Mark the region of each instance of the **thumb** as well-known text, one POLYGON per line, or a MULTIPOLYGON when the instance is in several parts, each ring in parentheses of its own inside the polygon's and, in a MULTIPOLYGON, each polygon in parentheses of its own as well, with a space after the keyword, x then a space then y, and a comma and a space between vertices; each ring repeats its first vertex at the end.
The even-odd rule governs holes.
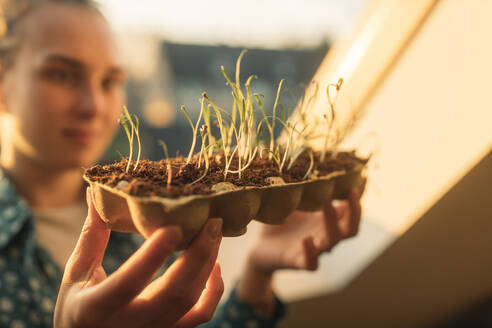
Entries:
POLYGON ((88 186, 86 193, 88 208, 88 215, 86 219, 77 243, 73 252, 67 263, 65 270, 65 275, 64 280, 71 282, 79 281, 86 278, 88 274, 92 272, 94 268, 101 265, 110 234, 110 229, 108 229, 97 212, 94 205, 91 189, 88 186))

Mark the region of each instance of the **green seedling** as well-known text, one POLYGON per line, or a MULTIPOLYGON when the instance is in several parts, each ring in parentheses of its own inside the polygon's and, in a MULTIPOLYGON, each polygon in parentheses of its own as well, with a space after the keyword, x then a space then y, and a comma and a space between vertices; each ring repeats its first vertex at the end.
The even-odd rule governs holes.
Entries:
MULTIPOLYGON (((209 162, 209 158, 207 152, 206 142, 207 134, 207 125, 203 125, 200 129, 200 133, 202 141, 202 142, 198 163, 198 167, 200 167, 201 159, 202 155, 204 158, 205 166, 203 174, 196 180, 191 183, 192 184, 196 183, 202 180, 207 174, 210 166, 209 162)), ((209 144, 209 148, 213 146, 213 144, 209 144)))
MULTIPOLYGON (((324 146, 320 158, 321 161, 324 161, 325 155, 328 148, 328 144, 331 136, 332 130, 336 117, 335 107, 335 103, 338 97, 341 87, 343 83, 343 78, 339 78, 336 84, 331 83, 327 87, 326 91, 329 105, 330 113, 329 118, 326 114, 322 116, 327 122, 327 129, 324 146), (330 90, 335 89, 335 95, 336 96, 332 97, 330 90)), ((335 140, 334 145, 338 144, 339 138, 338 133, 339 132, 335 131, 335 140)), ((332 152, 333 157, 336 152, 332 152)))
POLYGON ((238 146, 236 145, 228 160, 227 159, 226 157, 225 162, 224 176, 224 180, 226 180, 227 176, 227 173, 231 171, 229 169, 235 154, 236 154, 238 150, 238 146))
MULTIPOLYGON (((238 173, 240 177, 244 167, 243 162, 247 165, 253 160, 256 155, 257 151, 255 151, 257 138, 256 133, 255 109, 254 107, 253 94, 250 87, 251 81, 257 77, 253 74, 248 78, 245 84, 245 93, 241 90, 240 71, 241 61, 246 51, 242 51, 236 63, 235 83, 231 79, 222 65, 221 70, 226 80, 226 84, 230 86, 232 90, 233 102, 230 127, 227 132, 227 138, 222 142, 227 143, 226 149, 229 151, 233 144, 232 139, 235 136, 235 151, 238 161, 238 170, 234 171, 238 173)), ((225 177, 229 171, 227 168, 225 177)), ((226 163, 232 162, 229 159, 226 163)))
POLYGON ((287 121, 289 114, 287 110, 286 112, 286 110, 282 104, 279 104, 280 114, 280 119, 285 122, 286 121, 287 121))
POLYGON ((133 148, 134 134, 137 138, 138 148, 138 152, 136 162, 133 168, 133 172, 137 167, 140 159, 141 153, 141 143, 139 133, 139 122, 138 117, 134 114, 135 123, 133 120, 131 115, 128 110, 126 106, 123 107, 123 112, 120 116, 119 123, 124 129, 126 134, 129 141, 130 148, 130 152, 127 166, 125 171, 128 173, 131 163, 133 155, 133 148))
MULTIPOLYGON (((190 162, 193 156, 198 131, 201 137, 201 143, 197 166, 201 167, 203 157, 205 165, 204 174, 193 183, 202 180, 209 170, 209 159, 216 152, 224 158, 224 180, 227 180, 228 174, 237 174, 241 179, 241 174, 251 165, 256 157, 268 152, 268 158, 275 161, 281 175, 284 170, 289 170, 304 152, 309 155, 310 163, 303 179, 307 179, 313 170, 314 162, 314 153, 308 142, 314 138, 314 132, 320 121, 315 119, 313 124, 308 123, 308 111, 317 98, 320 85, 314 81, 311 88, 306 88, 303 96, 298 106, 300 117, 300 121, 290 121, 288 111, 280 102, 280 94, 284 86, 283 78, 279 83, 275 95, 271 116, 267 115, 263 103, 264 96, 251 91, 251 82, 258 77, 254 75, 249 76, 242 90, 240 75, 241 62, 247 50, 241 52, 237 60, 234 82, 221 65, 221 71, 226 81, 226 85, 230 86, 232 97, 232 112, 227 112, 215 104, 204 91, 200 100, 201 108, 197 122, 193 123, 185 108, 181 107, 193 131, 193 140, 186 163, 190 162), (287 134, 286 144, 282 147, 275 142, 275 128, 277 124, 282 124, 287 134), (220 138, 215 136, 212 131, 212 124, 216 125, 220 133, 220 138), (261 121, 256 122, 256 112, 258 108, 262 116, 261 121), (262 133, 266 133, 268 137, 262 142, 262 133), (237 168, 231 169, 232 163, 237 161, 237 168), (203 115, 204 125, 198 130, 203 115), (297 129, 298 124, 302 124, 302 129, 297 129)), ((325 138, 325 148, 321 156, 323 159, 329 143, 333 123, 335 119, 334 105, 343 81, 341 78, 336 84, 330 84, 327 89, 330 113, 324 117, 328 124, 329 133, 318 136, 325 138), (333 98, 331 92, 332 87, 336 89, 337 94, 333 98)), ((294 97, 293 92, 287 89, 294 97)))
MULTIPOLYGON (((271 124, 267 115, 263 104, 261 100, 263 96, 255 93, 254 97, 263 115, 263 119, 261 122, 265 122, 267 126, 268 130, 270 134, 270 146, 269 159, 272 159, 275 140, 274 132, 276 119, 276 111, 278 104, 280 93, 285 79, 282 79, 279 84, 276 95, 275 101, 273 107, 272 113, 271 124)), ((282 118, 285 122, 285 113, 282 105, 281 109, 284 117, 282 118)))
POLYGON ((185 107, 186 106, 182 106, 181 109, 184 113, 192 129, 193 133, 193 137, 192 142, 189 153, 186 162, 187 165, 190 162, 195 149, 197 133, 198 127, 202 117, 204 109, 204 104, 203 100, 200 100, 201 106, 200 114, 199 115, 196 125, 194 125, 190 116, 188 112, 185 107))
MULTIPOLYGON (((299 122, 293 124, 289 121, 283 121, 279 116, 274 119, 279 122, 284 128, 288 136, 287 143, 285 147, 283 155, 280 161, 274 159, 276 152, 280 153, 278 145, 275 152, 268 149, 269 157, 276 161, 280 172, 282 172, 288 159, 289 164, 286 169, 289 170, 300 155, 306 150, 310 149, 309 142, 309 135, 307 131, 309 131, 309 125, 304 125, 302 130, 295 129, 299 122)), ((264 123, 268 125, 267 123, 270 116, 265 116, 259 123, 257 129, 257 134, 259 134, 264 123)), ((264 151, 260 152, 260 158, 264 151)))
POLYGON ((247 143, 246 147, 247 151, 245 158, 246 159, 253 157, 254 147, 258 146, 257 145, 256 126, 255 111, 253 99, 253 95, 251 89, 251 83, 252 79, 257 79, 257 76, 251 75, 247 80, 245 84, 246 90, 246 103, 247 109, 246 113, 247 113, 246 119, 247 129, 247 143), (255 146, 252 145, 255 144, 255 146))
POLYGON ((289 155, 289 164, 287 169, 290 169, 294 163, 297 159, 302 153, 310 148, 308 141, 309 137, 306 133, 308 129, 308 125, 305 125, 301 131, 296 130, 294 125, 292 128, 293 132, 297 135, 291 142, 291 145, 289 155))
MULTIPOLYGON (((221 112, 217 106, 211 102, 210 102, 208 106, 212 107, 215 113, 219 127, 219 129, 221 136, 221 142, 223 149, 224 157, 226 165, 226 169, 224 171, 224 180, 226 179, 228 171, 227 168, 228 158, 227 139, 227 128, 226 128, 222 118, 221 112)), ((209 100, 209 97, 205 99, 209 100)))
POLYGON ((278 146, 277 146, 275 151, 271 152, 269 148, 264 148, 260 153, 260 157, 261 155, 262 157, 261 152, 266 152, 271 153, 272 157, 272 158, 280 169, 281 164, 280 151, 278 146))
MULTIPOLYGON (((272 115, 272 132, 276 131, 275 130, 276 112, 276 107, 277 109, 280 94, 284 81, 284 79, 282 79, 279 84, 276 95, 275 101, 273 106, 272 115)), ((274 144, 274 136, 272 133, 270 143, 270 149, 273 150, 274 144)))
MULTIPOLYGON (((205 124, 208 128, 207 127, 207 132, 209 143, 210 144, 215 144, 215 138, 212 133, 211 124, 210 106, 205 106, 204 102, 208 97, 208 96, 206 92, 202 92, 202 97, 200 100, 201 105, 203 109, 203 116, 205 124)), ((211 147, 210 146, 208 156, 212 156, 214 149, 215 148, 211 147)))
POLYGON ((207 125, 202 125, 200 129, 200 134, 202 142, 201 145, 200 149, 198 162, 197 167, 200 168, 201 164, 202 157, 205 157, 205 162, 207 157, 208 159, 208 154, 204 153, 206 152, 206 150, 207 130, 209 130, 207 125))
POLYGON ((286 161, 287 157, 292 157, 292 153, 291 146, 293 142, 293 137, 295 130, 295 125, 298 123, 295 123, 293 127, 290 122, 287 122, 286 127, 287 130, 289 135, 287 142, 287 144, 284 150, 282 161, 279 168, 279 172, 281 173, 286 161))
POLYGON ((314 156, 313 152, 311 148, 310 147, 307 151, 309 152, 310 162, 310 166, 309 166, 307 171, 303 177, 303 181, 304 180, 308 179, 310 175, 314 165, 314 156))
POLYGON ((127 120, 125 115, 125 108, 127 107, 124 107, 124 113, 120 114, 119 124, 123 127, 128 139, 130 148, 129 151, 129 156, 127 165, 125 171, 126 172, 128 173, 133 153, 133 146, 134 130, 132 126, 127 123, 127 120))
POLYGON ((250 156, 249 160, 245 165, 241 167, 237 170, 229 170, 230 173, 239 174, 239 177, 241 177, 241 173, 247 169, 253 161, 257 152, 259 147, 257 146, 256 146, 253 151, 252 155, 250 156))
MULTIPOLYGON (((270 137, 270 145, 268 151, 270 160, 272 159, 273 153, 272 141, 274 141, 274 133, 272 125, 269 120, 267 115, 263 104, 261 100, 265 96, 256 93, 255 92, 254 97, 263 115, 263 119, 259 122, 257 129, 257 134, 259 134, 263 123, 265 123, 269 133, 270 137)), ((262 156, 262 153, 259 155, 262 156)))
MULTIPOLYGON (((318 95, 319 87, 319 83, 316 81, 312 81, 311 84, 314 87, 310 88, 304 88, 304 92, 303 96, 299 99, 292 89, 286 88, 289 93, 291 97, 296 103, 297 112, 303 127, 303 132, 300 136, 304 140, 310 140, 314 139, 313 135, 319 122, 315 117, 314 124, 310 124, 308 121, 308 112, 313 103, 316 99, 318 95), (312 90, 314 90, 311 95, 307 94, 312 90)), ((281 113, 285 118, 289 116, 281 113)), ((284 122, 287 119, 283 118, 284 122)), ((322 136, 324 137, 324 133, 322 136)))
POLYGON ((166 168, 167 178, 167 182, 166 186, 167 190, 170 190, 171 185, 172 181, 172 175, 173 175, 171 163, 169 155, 168 148, 165 142, 161 140, 158 140, 158 142, 162 147, 166 157, 166 168))
POLYGON ((137 116, 135 115, 134 114, 135 124, 135 134, 137 138, 138 146, 138 150, 136 163, 133 169, 134 171, 137 167, 141 156, 141 144, 139 132, 139 120, 137 116))

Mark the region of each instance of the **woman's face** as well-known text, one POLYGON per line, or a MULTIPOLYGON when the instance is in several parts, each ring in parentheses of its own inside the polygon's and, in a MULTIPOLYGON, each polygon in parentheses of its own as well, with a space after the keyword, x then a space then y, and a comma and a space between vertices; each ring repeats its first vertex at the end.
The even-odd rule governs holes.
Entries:
MULTIPOLYGON (((102 17, 90 10, 71 5, 46 4, 37 9, 24 19, 21 46, 12 66, 4 73, 1 85, 4 106, 3 113, 11 131, 7 142, 9 147, 13 147, 15 153, 47 167, 60 168, 79 167, 91 164, 100 157, 113 137, 124 100, 124 74, 121 68, 114 40, 109 27, 102 17)), ((4 147, 6 141, 2 140, 4 147)))

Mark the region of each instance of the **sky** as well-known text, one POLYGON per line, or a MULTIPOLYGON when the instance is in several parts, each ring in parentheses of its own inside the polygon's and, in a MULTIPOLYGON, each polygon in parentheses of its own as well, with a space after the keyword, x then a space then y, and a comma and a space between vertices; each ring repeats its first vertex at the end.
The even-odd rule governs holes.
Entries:
POLYGON ((353 21, 367 0, 241 0, 174 1, 164 0, 98 0, 104 12, 117 31, 148 34, 171 41, 180 43, 213 44, 267 48, 302 48, 313 47, 326 40, 333 40, 343 34, 353 21))

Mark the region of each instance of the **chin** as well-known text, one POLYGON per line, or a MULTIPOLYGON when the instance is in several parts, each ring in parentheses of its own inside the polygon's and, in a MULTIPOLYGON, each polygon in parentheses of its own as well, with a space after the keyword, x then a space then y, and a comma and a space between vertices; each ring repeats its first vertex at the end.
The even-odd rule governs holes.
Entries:
POLYGON ((82 167, 87 168, 95 164, 101 158, 109 143, 100 139, 96 142, 81 144, 63 141, 64 142, 58 143, 58 147, 50 147, 49 149, 45 149, 45 157, 52 165, 61 169, 82 168, 82 167))

